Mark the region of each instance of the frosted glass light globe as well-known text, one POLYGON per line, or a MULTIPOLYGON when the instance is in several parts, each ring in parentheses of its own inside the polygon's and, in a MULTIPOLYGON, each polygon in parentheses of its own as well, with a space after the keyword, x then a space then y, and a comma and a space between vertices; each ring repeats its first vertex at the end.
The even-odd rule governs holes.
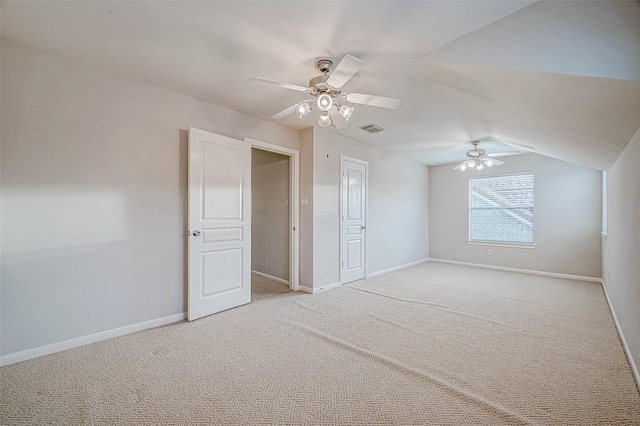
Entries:
POLYGON ((329 110, 333 105, 333 100, 331 96, 325 93, 317 97, 317 104, 318 108, 322 111, 329 111, 329 110))
POLYGON ((322 127, 327 127, 331 125, 331 119, 328 113, 327 111, 323 112, 318 120, 318 124, 322 127))

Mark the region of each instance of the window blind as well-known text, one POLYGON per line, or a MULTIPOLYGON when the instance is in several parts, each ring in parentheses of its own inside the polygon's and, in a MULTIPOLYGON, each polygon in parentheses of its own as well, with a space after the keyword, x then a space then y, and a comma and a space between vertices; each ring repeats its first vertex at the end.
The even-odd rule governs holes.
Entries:
POLYGON ((524 244, 533 244, 534 240, 534 177, 533 173, 520 174, 486 177, 470 178, 469 185, 470 198, 469 203, 469 237, 470 241, 524 244))

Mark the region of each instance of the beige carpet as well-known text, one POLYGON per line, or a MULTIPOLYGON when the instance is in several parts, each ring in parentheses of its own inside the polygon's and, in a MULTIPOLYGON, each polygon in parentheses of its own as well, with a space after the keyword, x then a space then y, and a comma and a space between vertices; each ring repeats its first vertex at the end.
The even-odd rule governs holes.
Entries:
POLYGON ((254 302, 258 300, 272 297, 276 297, 291 291, 287 285, 275 282, 269 279, 253 274, 252 275, 252 301, 254 302))
POLYGON ((269 425, 273 424, 348 425, 433 424, 443 425, 524 424, 569 425, 603 424, 640 425, 640 397, 599 284, 432 263, 428 263, 313 295, 289 292, 190 323, 184 322, 134 334, 1 368, 1 424, 92 424, 109 425, 138 424, 269 425))

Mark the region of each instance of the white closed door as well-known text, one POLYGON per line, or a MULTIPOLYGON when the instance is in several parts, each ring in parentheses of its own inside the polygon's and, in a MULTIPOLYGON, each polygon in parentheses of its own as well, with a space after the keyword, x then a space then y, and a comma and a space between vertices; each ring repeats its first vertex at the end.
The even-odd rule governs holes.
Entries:
POLYGON ((191 127, 189 134, 188 185, 189 205, 188 284, 188 320, 193 320, 250 302, 251 298, 251 227, 251 145, 245 142, 191 127))
POLYGON ((365 278, 366 203, 367 171, 367 163, 362 161, 342 156, 341 166, 342 179, 342 284, 365 278))

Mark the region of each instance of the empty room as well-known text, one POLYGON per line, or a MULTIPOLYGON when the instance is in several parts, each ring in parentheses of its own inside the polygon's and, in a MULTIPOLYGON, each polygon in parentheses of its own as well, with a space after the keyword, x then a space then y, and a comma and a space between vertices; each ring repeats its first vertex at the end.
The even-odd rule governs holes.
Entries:
POLYGON ((623 1, 9 1, 0 1, 0 424, 5 425, 573 425, 640 425, 640 1, 623 1))

